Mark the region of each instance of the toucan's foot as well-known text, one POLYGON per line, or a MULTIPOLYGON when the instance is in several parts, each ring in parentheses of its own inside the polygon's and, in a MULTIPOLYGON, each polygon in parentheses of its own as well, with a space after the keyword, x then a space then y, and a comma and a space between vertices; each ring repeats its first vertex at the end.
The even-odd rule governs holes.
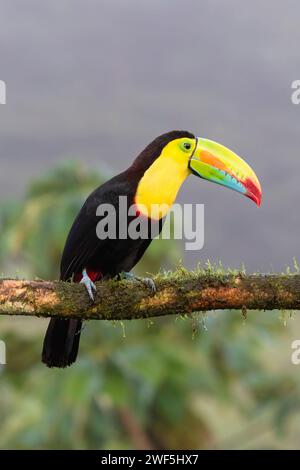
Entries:
POLYGON ((153 294, 156 293, 156 287, 155 283, 152 278, 144 277, 146 278, 139 278, 139 280, 145 284, 151 291, 153 294))
POLYGON ((147 286, 151 291, 152 293, 156 293, 156 287, 154 282, 153 279, 146 277, 145 278, 137 276, 129 272, 124 272, 120 274, 120 278, 135 282, 141 282, 147 286))
POLYGON ((82 278, 80 282, 80 283, 84 284, 90 297, 92 301, 94 301, 94 297, 93 290, 96 291, 96 286, 92 281, 88 275, 86 270, 85 268, 82 272, 82 278))

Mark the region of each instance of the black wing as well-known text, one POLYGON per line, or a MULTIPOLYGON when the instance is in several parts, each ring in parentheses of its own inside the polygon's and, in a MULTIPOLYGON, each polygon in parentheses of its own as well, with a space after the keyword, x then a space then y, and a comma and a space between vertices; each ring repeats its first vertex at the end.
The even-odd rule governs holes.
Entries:
MULTIPOLYGON (((97 208, 101 204, 105 204, 109 203, 118 208, 119 196, 123 195, 127 196, 129 201, 133 200, 136 188, 133 184, 126 172, 124 172, 108 181, 98 188, 88 197, 76 218, 72 226, 68 235, 63 253, 61 263, 60 276, 61 280, 69 280, 74 273, 79 273, 92 262, 94 263, 93 257, 100 252, 108 249, 109 239, 102 240, 97 237, 96 230, 97 225, 102 218, 96 215, 97 208)), ((104 276, 107 273, 101 272, 104 276)))

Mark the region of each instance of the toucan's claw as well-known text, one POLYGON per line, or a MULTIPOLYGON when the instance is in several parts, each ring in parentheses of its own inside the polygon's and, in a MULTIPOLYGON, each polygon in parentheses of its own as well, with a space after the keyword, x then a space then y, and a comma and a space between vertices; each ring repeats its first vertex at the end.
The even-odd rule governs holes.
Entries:
POLYGON ((149 288, 153 294, 156 293, 156 286, 153 280, 153 279, 146 277, 145 278, 137 276, 129 272, 124 272, 120 274, 120 278, 128 280, 132 282, 141 282, 149 288))
POLYGON ((153 279, 147 277, 145 278, 140 278, 141 282, 142 282, 150 289, 153 294, 156 293, 157 289, 156 291, 156 286, 154 281, 153 280, 153 279))
POLYGON ((93 282, 88 275, 86 270, 84 269, 82 272, 82 278, 80 282, 80 283, 84 284, 91 299, 94 303, 94 297, 93 290, 96 291, 96 286, 93 282))

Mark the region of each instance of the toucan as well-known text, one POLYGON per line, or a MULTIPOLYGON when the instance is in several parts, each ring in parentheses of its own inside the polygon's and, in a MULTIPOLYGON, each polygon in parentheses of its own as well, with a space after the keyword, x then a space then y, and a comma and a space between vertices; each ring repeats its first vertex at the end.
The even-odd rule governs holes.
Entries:
MULTIPOLYGON (((98 207, 107 203, 114 208, 118 216, 125 218, 127 223, 137 217, 142 217, 147 221, 156 223, 158 228, 155 234, 161 230, 166 216, 173 203, 182 184, 190 174, 229 188, 247 196, 259 206, 261 202, 262 191, 258 178, 249 165, 232 151, 222 145, 211 140, 197 137, 188 131, 176 130, 161 135, 152 141, 135 159, 129 168, 103 184, 90 194, 79 212, 69 232, 61 259, 60 280, 82 283, 93 301, 96 290, 95 282, 129 273, 141 258, 152 240, 152 230, 148 238, 123 236, 100 237, 97 228, 100 219, 98 207), (130 214, 120 208, 120 196, 125 196, 128 206, 136 208, 136 212, 130 214), (152 207, 159 208, 153 211, 152 207)), ((82 321, 78 319, 69 319, 51 318, 43 343, 42 360, 48 367, 58 367, 63 368, 75 362, 78 352, 82 321)), ((154 284, 146 278, 146 282, 150 289, 155 290, 154 284)))

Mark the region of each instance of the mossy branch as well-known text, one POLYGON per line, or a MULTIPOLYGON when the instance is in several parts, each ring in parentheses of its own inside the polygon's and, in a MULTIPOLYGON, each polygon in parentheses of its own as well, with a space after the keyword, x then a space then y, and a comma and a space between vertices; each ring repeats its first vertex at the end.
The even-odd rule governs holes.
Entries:
POLYGON ((140 282, 110 280, 97 283, 97 291, 94 304, 89 300, 83 285, 71 283, 42 281, 38 280, 33 281, 4 279, 0 280, 0 315, 21 315, 41 317, 53 317, 116 320, 148 318, 158 316, 178 314, 189 314, 193 312, 226 309, 256 310, 289 309, 295 310, 300 309, 300 274, 259 274, 247 275, 239 273, 221 274, 211 271, 191 272, 181 269, 175 272, 164 275, 159 275, 154 278, 157 290, 156 294, 152 294, 148 288, 140 282))

